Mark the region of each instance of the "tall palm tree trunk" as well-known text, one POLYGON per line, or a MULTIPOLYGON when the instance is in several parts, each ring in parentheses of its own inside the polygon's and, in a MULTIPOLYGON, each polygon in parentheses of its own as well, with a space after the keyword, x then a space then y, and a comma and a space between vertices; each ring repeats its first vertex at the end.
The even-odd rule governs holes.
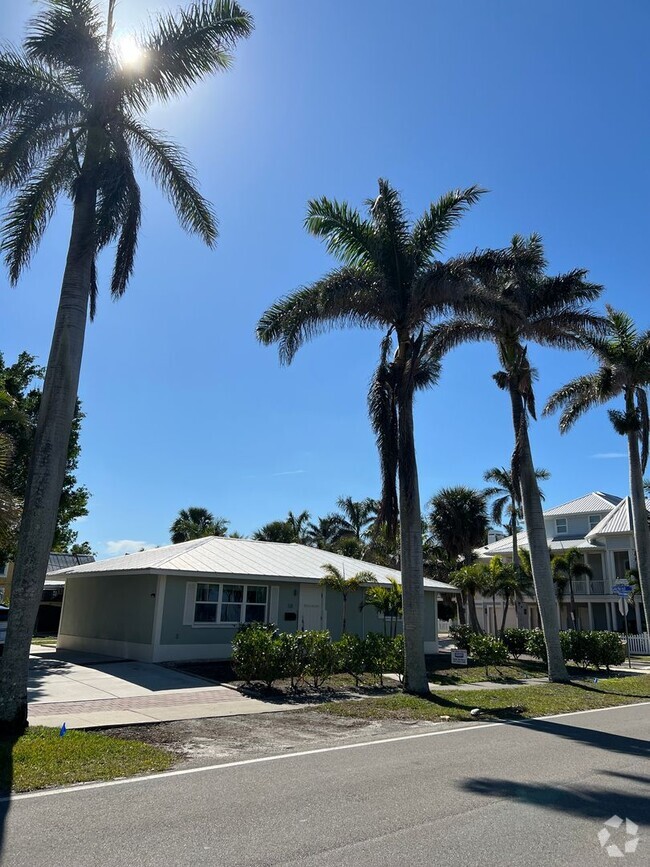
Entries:
MULTIPOLYGON (((516 576, 520 576, 520 561, 518 541, 517 516, 517 504, 514 495, 511 501, 512 516, 511 521, 512 549, 512 561, 516 576)), ((517 626, 521 627, 525 626, 521 609, 522 605, 521 601, 515 598, 514 603, 515 613, 517 621, 517 626)), ((501 631, 503 634, 503 627, 501 631)))
POLYGON ((343 593, 342 606, 342 630, 341 635, 344 635, 346 633, 347 617, 347 593, 343 593))
POLYGON ((643 474, 639 452, 638 433, 630 430, 627 435, 628 443, 630 486, 630 495, 632 515, 633 532, 639 581, 646 622, 646 629, 650 630, 650 532, 646 507, 643 480, 643 474))
POLYGON ((546 533, 540 496, 531 452, 526 419, 521 395, 515 382, 511 382, 509 390, 511 398, 513 420, 524 517, 527 532, 534 585, 542 628, 547 650, 549 680, 556 682, 568 682, 569 678, 564 661, 559 635, 560 627, 559 615, 555 597, 546 533))
POLYGON ((400 529, 401 542, 400 547, 403 602, 403 624, 405 647, 405 662, 404 689, 409 693, 428 695, 429 691, 424 652, 424 599, 422 525, 413 421, 413 388, 407 385, 398 390, 398 458, 400 529))
POLYGON ((43 390, 26 488, 26 494, 12 584, 12 597, 4 653, 0 663, 0 733, 23 731, 27 724, 27 685, 29 650, 42 593, 66 469, 69 440, 75 411, 83 348, 94 254, 93 230, 96 201, 96 182, 89 166, 88 148, 75 195, 71 234, 54 332, 43 390))
POLYGON ((569 575, 570 608, 572 621, 574 629, 579 629, 580 627, 578 623, 577 608, 575 600, 575 596, 573 583, 573 579, 571 575, 569 575))
POLYGON ((505 596, 503 604, 503 610, 500 628, 499 633, 500 638, 503 639, 504 634, 507 615, 509 608, 510 600, 510 596, 505 596))

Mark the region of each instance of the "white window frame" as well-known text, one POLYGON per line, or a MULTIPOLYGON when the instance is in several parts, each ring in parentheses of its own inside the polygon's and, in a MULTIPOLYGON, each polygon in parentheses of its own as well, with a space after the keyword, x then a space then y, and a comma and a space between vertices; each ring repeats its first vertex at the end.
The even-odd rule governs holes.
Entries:
POLYGON ((264 605, 264 622, 268 621, 269 591, 268 585, 241 584, 229 581, 224 582, 204 581, 197 581, 194 595, 191 625, 195 628, 233 628, 246 623, 245 617, 247 605, 264 605), (208 622, 195 620, 196 608, 198 604, 215 606, 216 612, 216 620, 208 622), (240 621, 221 621, 222 604, 229 605, 237 604, 241 606, 240 621), (197 599, 199 587, 206 585, 218 587, 218 600, 214 602, 206 602, 197 599), (223 602, 223 586, 242 588, 243 592, 243 598, 241 603, 223 602), (263 589, 265 593, 265 603, 247 603, 246 598, 248 589, 263 589))
POLYGON ((589 530, 592 531, 600 523, 602 519, 600 515, 589 515, 588 518, 589 530))
POLYGON ((568 520, 565 516, 564 518, 555 518, 555 525, 556 535, 568 535, 568 520), (564 529, 560 529, 560 524, 563 524, 564 529))

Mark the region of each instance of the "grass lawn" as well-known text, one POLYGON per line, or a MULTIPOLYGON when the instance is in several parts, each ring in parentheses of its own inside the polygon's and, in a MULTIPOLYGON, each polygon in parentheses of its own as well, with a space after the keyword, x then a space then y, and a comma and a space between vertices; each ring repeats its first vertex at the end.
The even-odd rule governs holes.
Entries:
POLYGON ((57 729, 33 726, 15 742, 0 740, 0 795, 6 795, 12 790, 18 792, 99 780, 105 780, 168 769, 174 760, 174 755, 160 748, 136 741, 126 741, 101 734, 71 729, 62 738, 57 729))
POLYGON ((31 643, 34 645, 46 646, 50 646, 55 647, 57 642, 57 635, 51 636, 34 636, 31 643))
POLYGON ((439 721, 441 716, 448 716, 455 720, 471 720, 470 710, 479 707, 483 712, 481 718, 525 718, 574 711, 628 704, 650 699, 650 675, 602 679, 597 681, 587 680, 579 683, 534 685, 500 690, 450 691, 434 694, 428 699, 398 693, 392 695, 329 703, 320 706, 319 710, 341 716, 366 719, 394 719, 439 721))

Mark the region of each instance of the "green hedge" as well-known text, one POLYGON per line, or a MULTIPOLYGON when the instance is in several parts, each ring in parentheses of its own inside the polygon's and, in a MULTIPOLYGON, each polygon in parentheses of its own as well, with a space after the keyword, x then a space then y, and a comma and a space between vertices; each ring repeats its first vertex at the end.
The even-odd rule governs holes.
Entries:
POLYGON ((363 639, 356 635, 344 634, 338 642, 332 642, 328 631, 306 631, 291 633, 278 632, 272 624, 251 624, 241 628, 233 641, 232 664, 236 676, 248 684, 260 682, 270 689, 276 680, 289 679, 293 690, 303 682, 316 689, 321 688, 333 674, 341 672, 351 675, 358 686, 364 673, 370 673, 382 684, 385 673, 402 674, 404 649, 402 635, 393 638, 377 633, 370 633, 363 639))
MULTIPOLYGON (((516 660, 525 653, 546 663, 547 659, 546 647, 543 634, 539 629, 510 628, 505 630, 501 640, 493 636, 474 632, 469 626, 457 626, 450 631, 458 648, 467 650, 478 664, 489 665, 497 665, 505 663, 504 651, 516 660)), ((605 668, 609 670, 610 666, 622 664, 626 659, 625 645, 620 635, 615 632, 591 630, 568 630, 560 632, 560 640, 565 661, 571 661, 583 668, 605 668)))

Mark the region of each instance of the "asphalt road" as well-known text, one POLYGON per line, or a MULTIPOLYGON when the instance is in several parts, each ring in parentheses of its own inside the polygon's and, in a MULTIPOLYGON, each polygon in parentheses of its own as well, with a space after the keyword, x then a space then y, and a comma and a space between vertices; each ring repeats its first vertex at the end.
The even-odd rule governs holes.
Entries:
MULTIPOLYGON (((545 865, 578 867, 612 863, 597 839, 604 822, 615 813, 640 825, 636 852, 625 855, 622 864, 650 864, 650 704, 510 725, 489 725, 312 754, 284 754, 281 758, 109 786, 14 800, 8 813, 2 863, 8 867, 112 867, 208 865, 252 867, 256 865, 305 865, 323 867, 418 865, 454 867, 477 865, 545 865)), ((625 826, 613 832, 608 845, 625 846, 625 826)))

